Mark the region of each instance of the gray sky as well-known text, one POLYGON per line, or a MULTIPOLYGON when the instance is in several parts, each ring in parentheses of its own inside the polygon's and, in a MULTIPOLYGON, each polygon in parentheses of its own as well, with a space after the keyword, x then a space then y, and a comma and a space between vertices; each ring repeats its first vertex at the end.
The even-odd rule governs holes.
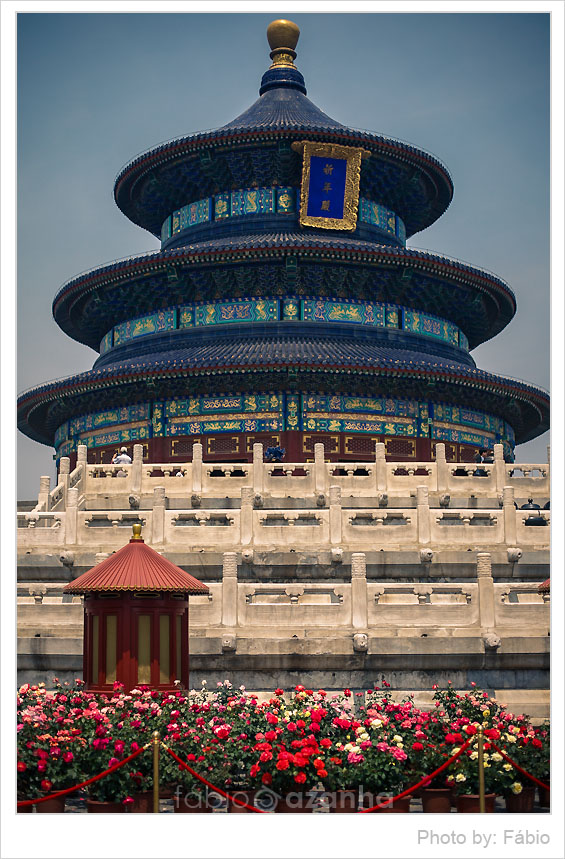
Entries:
MULTIPOLYGON (((18 391, 91 368, 97 354, 67 337, 52 320, 51 303, 62 283, 80 272, 118 258, 158 248, 158 240, 129 222, 117 209, 112 196, 113 180, 122 166, 140 152, 176 136, 219 126, 237 116, 257 98, 261 75, 269 65, 266 27, 278 14, 23 14, 18 17, 18 391)), ((296 63, 305 78, 309 98, 339 122, 399 138, 436 155, 450 171, 456 188, 452 204, 437 224, 410 239, 409 247, 430 249, 485 268, 505 279, 517 295, 518 313, 504 332, 472 353, 480 368, 549 387, 549 16, 545 14, 372 14, 287 14, 301 29, 296 63)), ((54 475, 53 449, 34 443, 18 433, 18 498, 36 498, 41 474, 54 475)), ((549 433, 517 449, 518 461, 545 461, 549 433)))

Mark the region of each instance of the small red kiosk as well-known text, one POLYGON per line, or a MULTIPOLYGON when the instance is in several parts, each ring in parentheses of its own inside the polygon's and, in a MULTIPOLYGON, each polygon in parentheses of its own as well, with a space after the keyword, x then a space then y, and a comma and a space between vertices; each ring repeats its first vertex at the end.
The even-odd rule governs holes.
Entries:
POLYGON ((160 555, 142 541, 140 524, 134 524, 132 537, 127 545, 64 587, 66 593, 84 594, 84 629, 83 674, 87 689, 102 692, 112 691, 114 682, 122 682, 127 691, 144 684, 160 691, 189 686, 189 594, 208 594, 208 587, 160 555))

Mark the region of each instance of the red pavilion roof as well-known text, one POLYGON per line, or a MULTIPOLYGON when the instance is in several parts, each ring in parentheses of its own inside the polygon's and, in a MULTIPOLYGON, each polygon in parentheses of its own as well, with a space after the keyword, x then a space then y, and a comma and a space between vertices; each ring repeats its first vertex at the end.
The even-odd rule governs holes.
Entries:
POLYGON ((538 590, 542 593, 549 593, 550 591, 550 578, 548 578, 538 586, 538 590))
POLYGON ((142 538, 134 536, 129 543, 96 566, 84 573, 66 586, 63 592, 72 593, 83 593, 103 591, 164 591, 195 594, 206 594, 209 590, 207 586, 166 559, 145 543, 142 538))

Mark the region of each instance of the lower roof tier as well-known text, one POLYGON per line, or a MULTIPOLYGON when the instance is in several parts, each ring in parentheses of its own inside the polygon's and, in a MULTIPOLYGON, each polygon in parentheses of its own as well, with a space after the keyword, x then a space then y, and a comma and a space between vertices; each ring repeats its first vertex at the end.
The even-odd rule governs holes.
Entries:
POLYGON ((526 442, 549 428, 549 398, 546 392, 525 383, 489 374, 471 365, 442 356, 391 348, 367 340, 327 337, 247 337, 223 337, 186 346, 181 349, 124 360, 33 389, 21 395, 18 405, 18 426, 28 437, 53 446, 57 430, 68 421, 85 415, 147 403, 158 404, 168 400, 206 396, 246 396, 269 392, 300 396, 315 394, 324 396, 381 397, 463 407, 484 412, 505 422, 512 428, 517 443, 526 442))
POLYGON ((499 333, 513 317, 516 307, 514 295, 506 283, 492 274, 461 262, 427 252, 367 242, 331 233, 325 235, 306 230, 299 232, 246 234, 219 240, 203 242, 117 261, 82 274, 63 286, 54 300, 53 312, 56 322, 70 337, 95 349, 114 326, 159 310, 192 302, 212 302, 259 297, 310 299, 325 297, 396 304, 445 319, 462 330, 471 349, 499 333))

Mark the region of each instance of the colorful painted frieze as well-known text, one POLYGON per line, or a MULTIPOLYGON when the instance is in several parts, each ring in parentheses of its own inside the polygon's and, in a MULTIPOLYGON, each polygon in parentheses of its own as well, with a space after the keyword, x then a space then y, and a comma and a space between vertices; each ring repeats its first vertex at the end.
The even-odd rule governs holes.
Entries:
POLYGON ((142 441, 151 437, 151 429, 149 424, 130 428, 126 430, 119 430, 89 435, 80 439, 80 443, 85 444, 88 448, 103 446, 110 444, 121 444, 142 441))
POLYGON ((333 300, 321 299, 319 300, 305 300, 301 301, 302 318, 306 320, 329 322, 341 322, 384 327, 384 305, 366 302, 357 303, 349 302, 340 302, 333 300))
POLYGON ((468 352, 469 350, 469 342, 466 336, 463 332, 464 331, 459 330, 459 347, 463 349, 468 352))
POLYGON ((386 305, 385 310, 385 324, 387 328, 400 328, 400 312, 398 308, 386 305))
POLYGON ((171 436, 180 435, 199 435, 203 433, 246 432, 283 431, 283 418, 254 418, 240 419, 210 420, 199 417, 189 421, 176 423, 169 426, 167 434, 171 436))
POLYGON ((214 220, 218 220, 228 218, 230 215, 230 196, 229 191, 214 195, 214 220))
POLYGON ((92 413, 71 419, 68 423, 68 432, 70 437, 74 437, 93 429, 100 427, 129 423, 133 423, 149 419, 149 404, 136 404, 133 405, 97 413, 92 413))
POLYGON ((110 330, 101 340, 99 349, 101 354, 105 353, 112 348, 113 342, 113 330, 110 330))
POLYGON ((241 412, 246 413, 254 413, 260 416, 275 416, 282 415, 283 405, 283 394, 272 394, 249 395, 230 397, 198 397, 165 401, 164 414, 166 419, 174 419, 192 416, 204 416, 208 414, 233 413, 241 412))
POLYGON ((386 420, 354 420, 341 416, 329 418, 315 418, 304 416, 304 429, 316 432, 350 432, 380 434, 414 437, 418 436, 418 427, 416 421, 403 421, 393 418, 386 420))
POLYGON ((69 425, 68 421, 58 427, 55 433, 54 438, 55 447, 57 447, 64 441, 69 438, 69 425))
POLYGON ((284 320, 300 320, 300 308, 301 302, 297 300, 293 299, 284 299, 282 303, 282 315, 284 320))
POLYGON ((240 301, 209 304, 196 304, 194 310, 194 325, 199 326, 235 323, 246 321, 265 321, 278 320, 278 301, 274 299, 268 300, 259 299, 257 300, 244 300, 240 301))
POLYGON ((291 187, 282 187, 276 189, 276 199, 277 213, 281 213, 296 212, 296 190, 291 187))
POLYGON ((114 327, 113 331, 114 335, 114 345, 118 345, 129 340, 142 336, 176 328, 176 308, 169 308, 149 315, 132 320, 129 320, 114 327))
POLYGON ((231 205, 230 210, 231 216, 238 216, 252 214, 269 214, 274 212, 275 208, 275 188, 261 188, 259 189, 248 189, 233 191, 231 193, 231 205))
POLYGON ((75 448, 75 443, 71 439, 60 444, 57 448, 57 458, 65 456, 69 456, 75 448))
POLYGON ((191 305, 185 305, 178 308, 178 324, 179 328, 184 328, 193 327, 194 323, 194 307, 191 303, 191 305))
POLYGON ((452 323, 433 316, 404 308, 403 313, 403 329, 426 336, 430 336, 444 341, 456 346, 459 345, 459 329, 452 323))
POLYGON ((377 227, 390 235, 399 236, 400 229, 398 223, 400 223, 404 232, 404 242, 406 236, 403 223, 393 211, 377 203, 364 198, 360 198, 359 203, 359 220, 377 227))
POLYGON ((297 430, 301 428, 300 401, 300 397, 297 395, 286 395, 285 412, 285 428, 291 430, 297 430))

